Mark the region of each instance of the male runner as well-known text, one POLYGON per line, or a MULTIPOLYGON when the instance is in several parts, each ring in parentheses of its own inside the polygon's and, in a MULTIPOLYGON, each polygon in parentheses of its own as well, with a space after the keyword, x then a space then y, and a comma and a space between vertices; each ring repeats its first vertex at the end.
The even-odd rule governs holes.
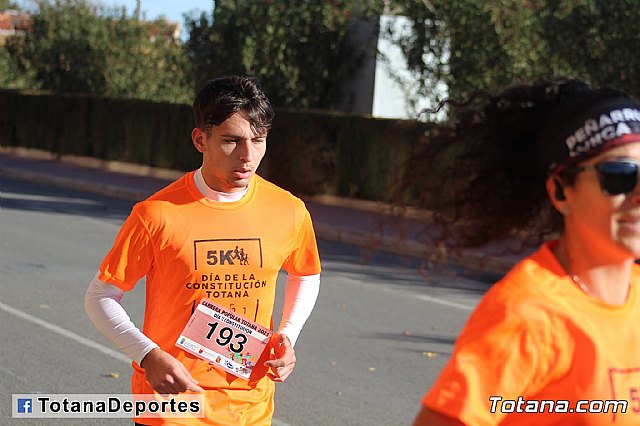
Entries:
MULTIPOLYGON (((203 154, 202 167, 189 173, 134 207, 88 289, 85 299, 86 311, 96 327, 133 360, 132 394, 151 393, 174 394, 187 391, 205 392, 205 419, 190 420, 188 424, 226 425, 269 425, 273 411, 274 382, 282 382, 292 373, 296 359, 293 347, 304 323, 313 309, 319 290, 320 262, 310 215, 301 200, 255 174, 266 149, 266 139, 274 115, 271 105, 255 78, 231 76, 211 80, 198 94, 193 104, 196 126, 191 135, 196 149, 203 154), (281 324, 248 380, 231 374, 215 363, 196 357, 175 345, 201 299, 206 298, 245 320, 271 329, 277 275, 281 268, 288 273, 281 324), (146 277, 146 306, 142 333, 131 321, 119 301, 127 290, 131 290, 142 277, 146 277)), ((169 420, 138 418, 138 424, 165 424, 169 420)), ((231 344, 242 345, 243 341, 237 338, 231 344)))

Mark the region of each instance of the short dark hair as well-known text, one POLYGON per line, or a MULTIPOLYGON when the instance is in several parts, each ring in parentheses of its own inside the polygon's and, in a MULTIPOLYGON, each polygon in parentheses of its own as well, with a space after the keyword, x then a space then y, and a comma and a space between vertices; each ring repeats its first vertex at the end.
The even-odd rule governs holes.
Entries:
POLYGON ((253 77, 239 76, 224 76, 208 81, 198 93, 193 103, 196 126, 209 133, 213 127, 219 125, 235 113, 241 111, 247 114, 253 131, 259 134, 266 132, 270 129, 275 115, 270 102, 257 79, 253 77))

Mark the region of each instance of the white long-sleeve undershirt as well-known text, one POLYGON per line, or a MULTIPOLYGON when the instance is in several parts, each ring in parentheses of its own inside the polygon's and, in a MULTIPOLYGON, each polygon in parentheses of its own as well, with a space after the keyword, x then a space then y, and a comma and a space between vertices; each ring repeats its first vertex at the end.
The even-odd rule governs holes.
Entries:
POLYGON ((279 332, 286 335, 294 346, 306 321, 309 317, 315 305, 319 293, 320 283, 320 275, 301 276, 288 275, 285 290, 285 296, 282 317, 279 327, 279 332))
MULTIPOLYGON (((85 294, 85 309, 90 319, 101 332, 125 354, 139 365, 144 357, 158 345, 140 331, 131 320, 121 303, 124 292, 116 286, 99 280, 97 273, 85 294)), ((307 276, 288 275, 286 283, 284 304, 279 332, 286 335, 294 346, 304 324, 312 312, 319 293, 320 274, 307 276)), ((214 191, 205 184, 200 169, 195 174, 195 182, 203 195, 220 202, 230 202, 238 199, 235 193, 231 195, 214 191)))
MULTIPOLYGON (((148 352, 158 346, 134 325, 120 301, 125 293, 116 286, 99 280, 96 275, 92 281, 85 296, 85 309, 90 319, 101 332, 126 355, 139 365, 148 352)), ((286 335, 294 346, 306 321, 314 308, 319 292, 319 275, 303 276, 288 275, 286 284, 284 304, 279 332, 286 335)))
POLYGON ((124 292, 116 286, 99 280, 98 273, 91 282, 86 294, 84 303, 87 314, 98 330, 122 351, 126 355, 139 365, 146 354, 158 346, 138 329, 131 320, 121 303, 124 292))

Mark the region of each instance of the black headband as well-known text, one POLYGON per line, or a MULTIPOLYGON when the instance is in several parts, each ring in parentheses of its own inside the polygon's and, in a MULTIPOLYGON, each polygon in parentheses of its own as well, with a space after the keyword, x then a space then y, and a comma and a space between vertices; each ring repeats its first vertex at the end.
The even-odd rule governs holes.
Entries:
POLYGON ((640 141, 640 104, 628 98, 620 97, 586 102, 583 108, 575 112, 573 116, 565 114, 557 114, 548 118, 546 123, 538 138, 537 147, 537 163, 540 174, 546 176, 551 173, 559 172, 576 163, 597 155, 606 145, 614 146, 618 144, 608 144, 612 141, 624 143, 632 141, 640 141))

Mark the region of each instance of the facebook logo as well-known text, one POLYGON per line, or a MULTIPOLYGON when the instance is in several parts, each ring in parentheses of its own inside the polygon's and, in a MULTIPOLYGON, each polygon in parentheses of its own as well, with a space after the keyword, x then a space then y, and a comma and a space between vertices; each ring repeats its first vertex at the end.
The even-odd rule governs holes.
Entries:
POLYGON ((32 413, 32 399, 24 399, 18 398, 17 403, 17 412, 20 413, 32 413))

